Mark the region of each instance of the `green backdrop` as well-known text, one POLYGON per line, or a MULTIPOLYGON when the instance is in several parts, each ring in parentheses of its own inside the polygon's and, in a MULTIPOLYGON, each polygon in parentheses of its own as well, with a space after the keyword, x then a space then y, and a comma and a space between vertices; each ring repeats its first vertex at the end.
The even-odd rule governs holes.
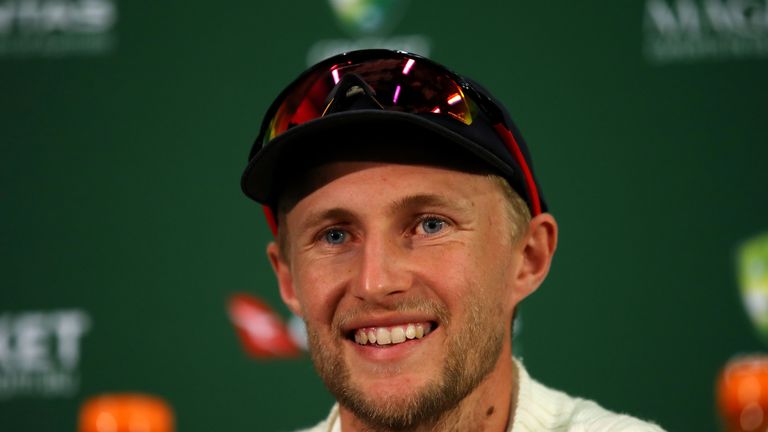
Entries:
POLYGON ((736 277, 736 247, 768 228, 768 79, 768 4, 727 0, 671 0, 526 2, 518 1, 365 2, 383 21, 342 22, 327 1, 246 1, 0 0, 0 429, 4 431, 74 431, 79 407, 86 398, 105 392, 140 391, 164 397, 174 408, 180 432, 290 430, 324 418, 332 402, 305 356, 292 360, 259 360, 245 354, 225 308, 230 294, 245 291, 266 301, 288 320, 263 252, 270 235, 258 207, 239 193, 239 175, 270 99, 315 57, 336 48, 387 45, 416 49, 481 82, 505 102, 530 145, 546 196, 561 228, 560 246, 549 280, 523 305, 517 347, 532 375, 548 385, 600 401, 605 407, 652 419, 673 431, 720 431, 713 388, 718 371, 734 354, 765 351, 742 308, 736 277))

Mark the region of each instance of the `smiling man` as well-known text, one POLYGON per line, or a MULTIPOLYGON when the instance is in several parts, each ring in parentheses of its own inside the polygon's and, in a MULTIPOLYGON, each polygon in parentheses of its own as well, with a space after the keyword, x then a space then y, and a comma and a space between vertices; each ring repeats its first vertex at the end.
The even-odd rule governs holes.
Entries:
POLYGON ((267 112, 242 180, 243 191, 263 205, 276 239, 267 249, 285 303, 306 322, 311 355, 317 371, 339 403, 313 431, 661 431, 657 426, 605 410, 593 402, 547 388, 530 378, 521 363, 512 356, 511 324, 517 304, 538 288, 546 277, 557 243, 557 226, 542 197, 525 143, 504 109, 482 87, 427 59, 402 52, 363 50, 333 57, 307 70, 282 92, 267 112))

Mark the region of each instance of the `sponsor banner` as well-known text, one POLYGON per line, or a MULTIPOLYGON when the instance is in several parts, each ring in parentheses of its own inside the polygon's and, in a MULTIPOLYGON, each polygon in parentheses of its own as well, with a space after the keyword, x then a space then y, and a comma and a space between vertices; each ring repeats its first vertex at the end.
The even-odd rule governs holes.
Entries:
POLYGON ((643 34, 644 54, 649 61, 659 63, 678 61, 712 60, 740 58, 757 58, 768 57, 768 0, 645 0, 643 34))
POLYGON ((14 313, 0 313, 0 401, 20 396, 49 397, 71 396, 78 391, 80 382, 79 368, 82 338, 90 329, 91 319, 84 310, 57 310, 55 311, 33 311, 14 313))
POLYGON ((74 55, 90 55, 110 53, 115 44, 114 30, 118 17, 116 0, 0 0, 0 57, 9 56, 60 57, 74 55))

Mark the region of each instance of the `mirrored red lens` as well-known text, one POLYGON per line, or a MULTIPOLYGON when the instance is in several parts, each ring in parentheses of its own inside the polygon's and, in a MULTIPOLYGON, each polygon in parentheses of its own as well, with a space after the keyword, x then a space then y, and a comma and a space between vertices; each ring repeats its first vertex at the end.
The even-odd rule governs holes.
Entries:
POLYGON ((472 124, 475 105, 467 99, 463 90, 455 77, 447 71, 425 60, 412 58, 404 55, 396 58, 374 59, 357 62, 352 61, 324 67, 320 70, 311 73, 296 83, 275 112, 264 135, 265 144, 290 128, 322 116, 331 102, 332 94, 335 87, 347 74, 354 74, 365 82, 373 92, 373 97, 385 110, 408 113, 437 115, 450 117, 467 125, 472 124))

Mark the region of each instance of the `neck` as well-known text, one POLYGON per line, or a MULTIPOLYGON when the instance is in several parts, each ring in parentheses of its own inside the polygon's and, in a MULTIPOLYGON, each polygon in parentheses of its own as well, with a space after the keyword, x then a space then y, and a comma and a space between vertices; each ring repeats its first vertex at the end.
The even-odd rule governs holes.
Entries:
MULTIPOLYGON (((518 369, 511 356, 511 344, 506 342, 494 368, 472 392, 468 395, 453 409, 444 413, 436 420, 427 424, 422 424, 408 431, 415 432, 479 431, 500 432, 506 431, 509 424, 512 424, 517 402, 518 390, 518 369)), ((344 407, 340 405, 339 412, 343 432, 400 432, 373 428, 344 407)))

